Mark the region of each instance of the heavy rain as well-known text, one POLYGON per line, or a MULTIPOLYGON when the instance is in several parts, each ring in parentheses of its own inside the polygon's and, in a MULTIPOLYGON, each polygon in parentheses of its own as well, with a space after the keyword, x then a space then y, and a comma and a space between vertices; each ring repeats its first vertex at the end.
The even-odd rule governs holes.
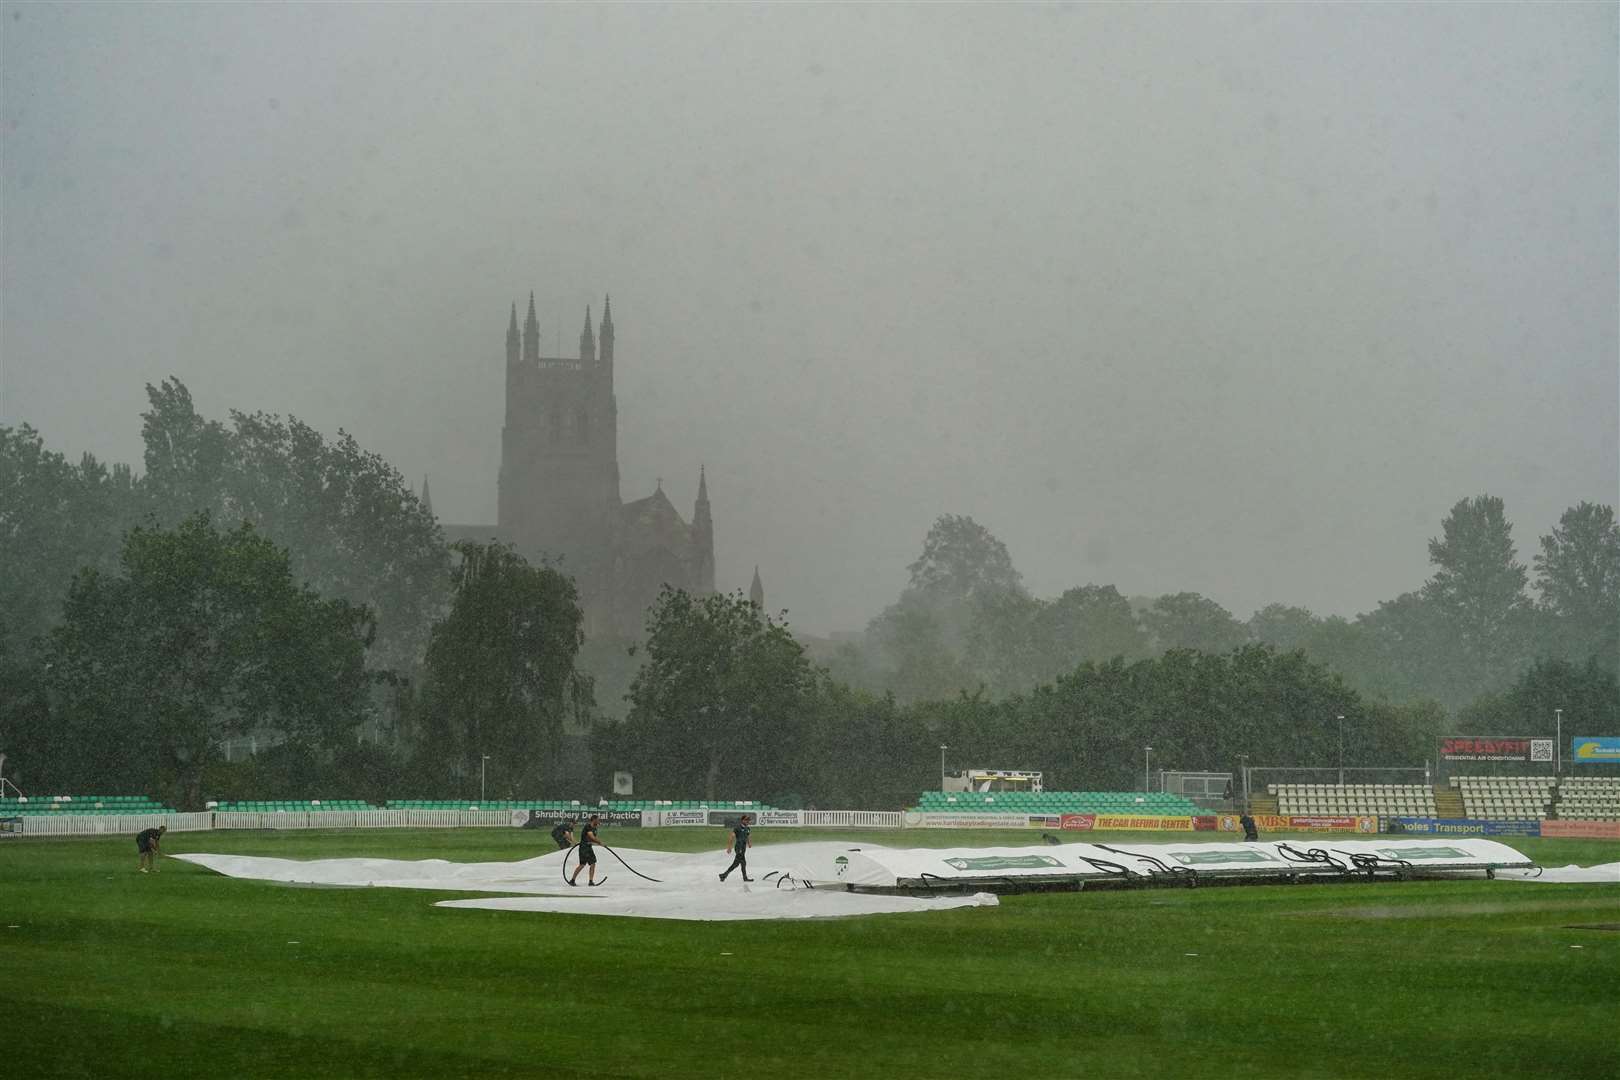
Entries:
MULTIPOLYGON (((1312 1074, 1284 1049, 1291 1038, 1429 1037, 1446 986, 1487 1025, 1529 1011, 1573 1047, 1574 1076, 1620 1069, 1614 1046, 1580 1031, 1620 1002, 1613 932, 1557 937, 1556 963, 1585 1004, 1553 1021, 1525 996, 1418 972, 1419 957, 1467 968, 1411 925, 1431 894, 1500 935, 1615 926, 1620 825, 1620 13, 1616 4, 80 4, 0 3, 0 916, 6 1002, 41 1075, 580 1075, 941 1075, 962 1064, 937 1047, 965 1023, 972 1060, 1049 1075, 1178 1075, 1178 1038, 1255 1075, 1365 1075, 1390 1065, 1366 1049, 1312 1074), (1281 1034, 1259 1054, 1211 1034, 1200 990, 1243 996, 1292 949, 1348 964, 1331 927, 1370 916, 1349 877, 1389 881, 1392 1002, 1375 978, 1324 991, 1302 972, 1262 1006, 1281 1034), (544 1043, 470 1007, 451 958, 465 946, 549 1003, 656 1020, 600 1068, 581 1032, 544 1043), (128 1003, 113 988, 145 969, 106 957, 101 917, 213 943, 215 960, 150 959, 158 985, 252 998, 215 1014, 173 989, 128 1003), (1153 922, 1158 886, 1271 879, 1332 884, 1257 892, 1286 930, 1247 938, 1258 909, 1178 908, 1188 923, 1153 922), (1136 1028, 1128 1006, 1151 976, 1132 959, 1150 938, 1177 964, 1214 955, 1214 934, 1251 941, 1213 976, 1184 976, 1136 1028), (811 980, 803 990, 735 970, 683 1010, 698 961, 659 948, 735 958, 730 936, 811 980), (589 952, 501 951, 533 932, 609 935, 599 986, 583 996, 555 972, 589 952), (286 966, 327 920, 365 937, 348 890, 375 887, 376 938, 314 961, 332 987, 286 966), (402 1007, 399 1029, 358 1018, 354 970, 392 981, 440 973, 402 1007), (687 929, 652 938, 639 920, 846 919, 823 931, 687 929), (835 1045, 911 987, 916 1013, 879 1049, 835 1045), (995 947, 1014 963, 960 1000, 937 983, 995 947), (126 1045, 136 1029, 179 1032, 190 1046, 168 1069, 126 1045), (1080 1027, 1142 1055, 1130 1065, 1084 1066, 1080 1027), (871 924, 895 934, 889 978, 860 972, 871 924), (1483 884, 1571 863, 1556 893, 1483 884), (1286 1020, 1284 998, 1332 1011, 1327 1029, 1286 1020), (351 1048, 310 1073, 303 1053, 345 1039, 351 1048), (632 929, 578 929, 590 905, 632 929), (1108 916, 1131 928, 1093 940, 1078 930, 1108 916), (280 937, 250 942, 234 911, 280 937), (775 999, 769 1023, 734 1014, 775 999), (264 970, 282 993, 244 990, 264 970)), ((1440 1075, 1451 1045, 1414 1054, 1396 1075, 1440 1075)), ((1551 1034, 1502 1067, 1530 1075, 1551 1034)))

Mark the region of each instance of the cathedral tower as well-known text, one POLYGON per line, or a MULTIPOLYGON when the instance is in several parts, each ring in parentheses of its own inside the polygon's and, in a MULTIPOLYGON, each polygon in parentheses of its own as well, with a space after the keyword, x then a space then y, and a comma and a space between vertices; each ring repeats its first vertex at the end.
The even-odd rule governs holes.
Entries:
POLYGON ((541 357, 538 322, 532 293, 517 355, 515 304, 507 333, 506 422, 502 432, 502 455, 498 500, 498 533, 528 558, 561 559, 561 569, 574 576, 583 593, 599 592, 609 561, 620 500, 617 455, 617 415, 611 370, 611 320, 603 314, 603 360, 598 360, 588 331, 582 335, 580 357, 541 357))

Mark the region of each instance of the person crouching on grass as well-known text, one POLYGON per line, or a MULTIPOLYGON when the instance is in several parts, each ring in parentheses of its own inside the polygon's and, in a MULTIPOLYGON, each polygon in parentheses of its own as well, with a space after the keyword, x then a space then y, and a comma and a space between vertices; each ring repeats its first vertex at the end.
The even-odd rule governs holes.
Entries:
POLYGON ((597 814, 592 814, 584 828, 580 837, 578 847, 579 863, 569 879, 569 885, 577 885, 577 878, 581 870, 589 865, 588 885, 596 885, 596 866, 597 862, 593 847, 598 841, 597 832, 599 820, 597 814))
POLYGON ((139 854, 139 872, 146 873, 149 869, 153 872, 157 872, 158 868, 155 864, 155 857, 160 854, 159 847, 161 838, 168 828, 164 825, 156 828, 143 830, 136 837, 139 854))
POLYGON ((743 814, 740 819, 739 824, 731 830, 731 836, 727 844, 727 853, 735 852, 735 858, 727 870, 718 875, 720 881, 724 882, 733 869, 740 869, 743 881, 748 882, 754 880, 747 875, 746 862, 746 852, 751 842, 749 838, 751 815, 743 814))

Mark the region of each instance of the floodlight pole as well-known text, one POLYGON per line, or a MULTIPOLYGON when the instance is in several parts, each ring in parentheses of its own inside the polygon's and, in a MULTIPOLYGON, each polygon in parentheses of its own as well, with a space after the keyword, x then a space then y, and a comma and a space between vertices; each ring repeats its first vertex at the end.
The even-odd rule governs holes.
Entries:
POLYGON ((1341 788, 1344 784, 1344 722, 1345 718, 1343 714, 1338 714, 1337 717, 1339 728, 1339 774, 1338 783, 1341 788))
POLYGON ((943 793, 945 789, 945 780, 946 770, 945 753, 948 748, 947 745, 941 744, 939 748, 941 753, 940 766, 941 792, 943 793))
POLYGON ((1144 747, 1144 794, 1151 794, 1150 769, 1150 764, 1152 748, 1150 744, 1144 747))
POLYGON ((1561 777, 1561 720, 1562 708, 1555 708, 1556 733, 1555 738, 1555 777, 1561 777))
POLYGON ((486 754, 481 756, 480 771, 480 803, 485 802, 485 790, 486 768, 490 756, 486 754))

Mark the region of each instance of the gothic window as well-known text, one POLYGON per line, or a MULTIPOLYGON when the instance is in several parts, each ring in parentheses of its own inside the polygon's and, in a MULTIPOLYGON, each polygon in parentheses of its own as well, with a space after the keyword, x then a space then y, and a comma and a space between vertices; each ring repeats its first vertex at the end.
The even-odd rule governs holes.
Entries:
POLYGON ((562 423, 562 414, 559 407, 553 406, 548 427, 548 441, 553 444, 559 443, 561 437, 562 423))
POLYGON ((586 410, 580 408, 576 414, 576 435, 580 445, 588 445, 590 440, 590 431, 589 416, 586 410))

